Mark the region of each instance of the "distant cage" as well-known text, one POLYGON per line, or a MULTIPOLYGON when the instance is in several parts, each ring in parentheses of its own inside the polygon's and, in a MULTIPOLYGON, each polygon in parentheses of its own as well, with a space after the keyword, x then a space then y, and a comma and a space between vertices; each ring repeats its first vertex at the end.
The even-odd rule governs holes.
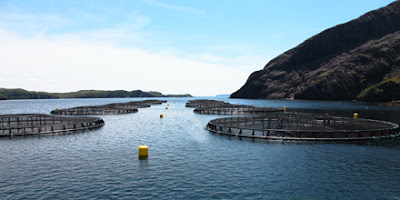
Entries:
POLYGON ((51 114, 58 115, 102 115, 123 114, 127 114, 139 112, 137 108, 144 108, 149 107, 152 105, 165 103, 167 101, 153 100, 146 100, 144 101, 135 101, 124 103, 115 103, 103 105, 89 106, 83 106, 65 109, 59 109, 53 110, 52 109, 51 114))
POLYGON ((400 136, 398 125, 390 122, 366 119, 358 119, 341 117, 325 116, 318 116, 305 114, 291 113, 271 113, 267 115, 252 117, 235 117, 216 119, 210 121, 207 125, 207 129, 212 132, 227 135, 242 137, 267 139, 286 140, 324 141, 368 140, 392 138, 400 136))
POLYGON ((204 108, 196 108, 193 112, 200 114, 204 114, 225 115, 262 115, 267 113, 276 112, 280 112, 284 111, 279 109, 273 108, 259 108, 250 106, 230 105, 228 106, 223 106, 204 108))
POLYGON ((219 106, 226 105, 232 105, 230 104, 222 101, 210 100, 204 99, 201 99, 197 100, 190 100, 187 104, 186 102, 186 107, 195 108, 203 108, 219 106))
POLYGON ((80 106, 82 107, 77 107, 66 109, 51 110, 51 114, 58 115, 98 115, 117 114, 126 114, 139 112, 137 108, 128 108, 116 107, 96 106, 80 106))
POLYGON ((192 101, 187 102, 186 107, 193 107, 195 108, 194 112, 199 114, 203 114, 226 115, 260 115, 273 112, 280 112, 284 111, 282 109, 272 108, 261 108, 252 106, 244 105, 240 105, 232 104, 220 101, 210 100, 192 100, 192 101))
POLYGON ((102 127, 104 125, 104 121, 102 119, 93 117, 64 117, 54 116, 42 114, 15 114, 13 115, 0 115, 0 137, 17 136, 39 135, 60 133, 73 132, 83 130, 88 130, 102 127))

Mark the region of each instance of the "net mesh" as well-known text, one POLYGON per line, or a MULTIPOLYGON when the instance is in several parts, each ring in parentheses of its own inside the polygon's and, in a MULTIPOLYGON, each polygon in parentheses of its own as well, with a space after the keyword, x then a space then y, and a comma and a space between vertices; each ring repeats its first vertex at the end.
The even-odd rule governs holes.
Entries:
POLYGON ((235 117, 215 119, 210 121, 207 126, 207 129, 215 133, 248 137, 271 139, 300 140, 354 140, 373 139, 390 138, 399 136, 399 125, 389 122, 366 119, 359 119, 340 117, 293 113, 271 113, 260 116, 235 117))
POLYGON ((53 110, 52 109, 51 114, 58 115, 103 115, 122 114, 126 114, 139 112, 137 108, 144 108, 149 107, 152 105, 161 104, 166 102, 167 101, 153 100, 146 100, 144 101, 135 101, 124 103, 115 103, 103 105, 89 106, 81 106, 72 108, 64 109, 59 109, 53 110))
POLYGON ((16 136, 37 135, 53 133, 57 133, 72 132, 81 130, 85 130, 103 127, 104 123, 103 119, 92 117, 64 117, 41 114, 16 114, 14 115, 0 115, 0 136, 16 136))

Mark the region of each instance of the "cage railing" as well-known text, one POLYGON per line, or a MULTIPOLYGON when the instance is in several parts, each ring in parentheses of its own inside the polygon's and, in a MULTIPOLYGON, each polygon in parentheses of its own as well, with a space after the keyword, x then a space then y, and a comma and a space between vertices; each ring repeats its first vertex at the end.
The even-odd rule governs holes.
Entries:
POLYGON ((395 123, 383 121, 367 119, 357 119, 341 117, 323 116, 305 116, 291 117, 275 115, 275 117, 271 115, 267 117, 263 116, 257 117, 231 117, 212 120, 208 123, 206 128, 212 132, 227 135, 243 137, 286 140, 310 140, 321 141, 344 140, 366 140, 391 138, 399 136, 399 126, 395 123))

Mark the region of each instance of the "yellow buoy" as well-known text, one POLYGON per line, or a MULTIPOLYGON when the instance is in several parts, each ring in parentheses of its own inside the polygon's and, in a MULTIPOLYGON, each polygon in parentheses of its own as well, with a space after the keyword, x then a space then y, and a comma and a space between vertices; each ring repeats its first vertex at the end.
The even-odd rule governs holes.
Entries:
POLYGON ((168 109, 168 107, 165 108, 168 109))
POLYGON ((283 106, 283 109, 286 113, 286 106, 283 106))
POLYGON ((148 146, 144 145, 140 145, 142 146, 139 146, 139 152, 138 150, 139 154, 139 157, 147 157, 148 155, 148 146))
POLYGON ((163 118, 163 114, 160 114, 160 118, 163 118))
POLYGON ((253 104, 250 105, 253 106, 253 104))
POLYGON ((356 119, 358 118, 358 113, 354 113, 353 117, 356 119))
POLYGON ((56 107, 56 110, 58 110, 58 107, 56 107))

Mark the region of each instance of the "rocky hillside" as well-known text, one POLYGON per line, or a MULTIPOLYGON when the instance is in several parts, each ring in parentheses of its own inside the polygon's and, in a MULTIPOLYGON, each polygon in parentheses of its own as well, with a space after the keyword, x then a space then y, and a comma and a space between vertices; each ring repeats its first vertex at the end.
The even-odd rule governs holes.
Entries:
POLYGON ((396 81, 400 71, 400 24, 400 1, 396 1, 387 6, 367 13, 359 18, 326 30, 312 37, 296 47, 284 53, 270 61, 263 70, 257 71, 251 74, 244 86, 230 96, 233 98, 284 98, 307 99, 340 100, 350 100, 354 99, 376 101, 387 101, 400 98, 400 85, 396 81))

